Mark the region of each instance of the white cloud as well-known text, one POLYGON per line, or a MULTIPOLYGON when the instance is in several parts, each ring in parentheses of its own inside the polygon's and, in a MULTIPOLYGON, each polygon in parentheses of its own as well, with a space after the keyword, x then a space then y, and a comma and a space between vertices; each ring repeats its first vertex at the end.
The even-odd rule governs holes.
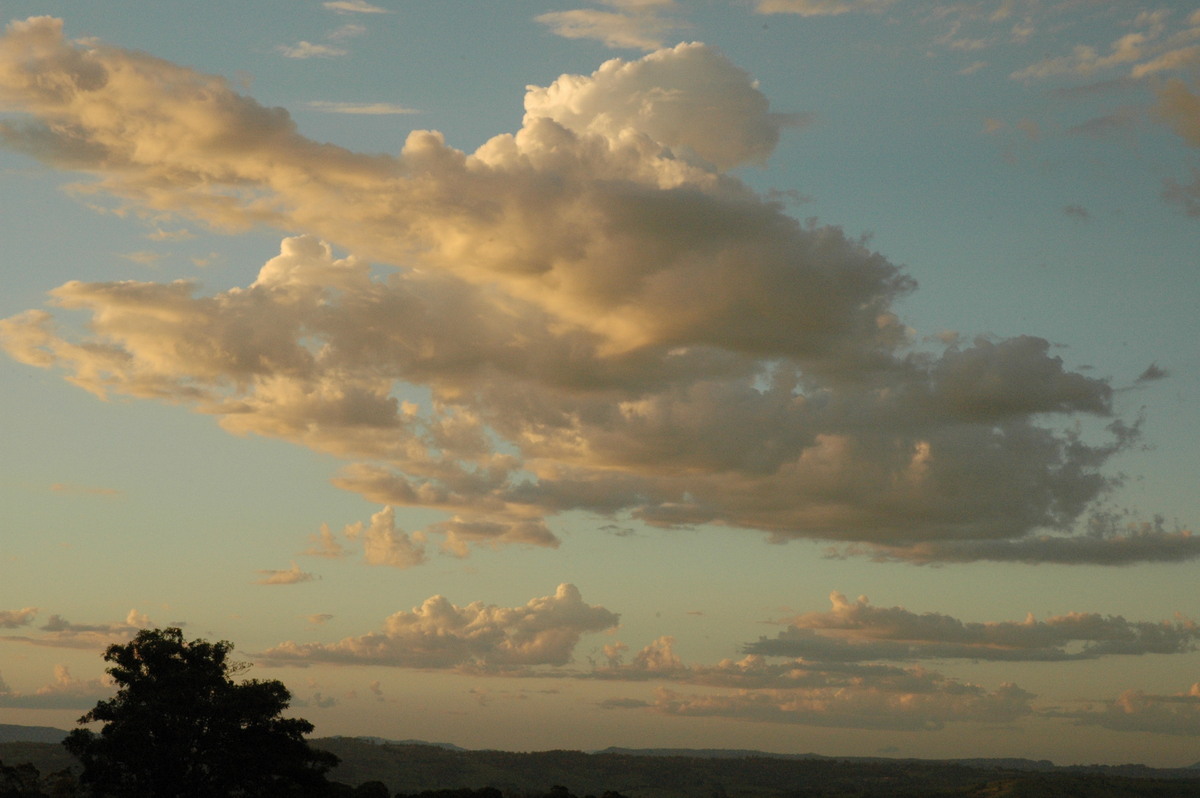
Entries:
POLYGON ((610 48, 652 50, 663 47, 665 36, 683 27, 682 23, 662 16, 662 12, 677 10, 677 4, 672 0, 609 0, 605 4, 617 10, 577 9, 544 13, 534 19, 551 28, 556 35, 568 38, 598 40, 610 48))
POLYGON ((388 565, 400 568, 406 568, 421 564, 426 559, 424 534, 409 535, 396 527, 394 508, 387 506, 372 516, 369 525, 364 526, 361 522, 347 526, 344 530, 345 536, 352 540, 362 540, 365 562, 372 565, 388 565))
POLYGON ((387 618, 381 631, 347 638, 332 644, 285 642, 261 655, 274 664, 322 662, 344 664, 368 664, 415 668, 472 668, 484 670, 566 665, 571 661, 574 648, 583 634, 610 629, 618 623, 618 616, 602 607, 587 605, 574 585, 562 584, 553 595, 532 599, 523 607, 503 608, 477 601, 460 608, 441 596, 433 596, 411 611, 398 612, 387 618))
POLYGON ((260 570, 256 572, 263 576, 256 583, 266 585, 287 585, 313 581, 320 578, 317 575, 302 571, 294 562, 290 569, 280 570, 260 570))
POLYGON ((338 57, 347 55, 348 51, 342 48, 324 44, 300 41, 293 45, 280 45, 276 47, 277 51, 288 58, 298 59, 338 57))
POLYGON ((468 153, 452 149, 437 132, 414 131, 398 157, 363 155, 301 137, 288 114, 235 93, 224 80, 118 48, 65 41, 59 21, 39 18, 13 24, 0 43, 0 101, 31 114, 29 123, 4 128, 6 143, 64 168, 85 168, 123 202, 233 230, 261 224, 305 232, 284 242, 251 285, 203 296, 191 282, 68 283, 51 292, 58 311, 92 315, 82 339, 59 330, 54 315, 37 309, 0 321, 0 338, 10 355, 31 365, 56 368, 92 392, 180 403, 219 417, 225 430, 282 438, 349 461, 335 483, 381 504, 441 509, 448 519, 408 534, 383 523, 360 530, 376 561, 410 565, 424 556, 422 535, 440 536, 451 554, 498 543, 556 546, 547 518, 578 509, 661 526, 712 523, 764 531, 775 539, 822 538, 935 558, 984 557, 1010 543, 1035 556, 1034 536, 1053 531, 1089 556, 1102 545, 1110 562, 1196 557, 1200 547, 1154 528, 1129 547, 1070 533, 1117 481, 1104 468, 1137 434, 1117 419, 1105 435, 1083 436, 1075 427, 1080 415, 1112 416, 1109 383, 1070 370, 1040 337, 957 339, 938 351, 920 349, 892 306, 916 285, 899 267, 834 226, 802 225, 729 173, 738 166, 765 162, 789 119, 774 113, 750 76, 704 44, 682 45, 528 89, 523 126, 468 153), (429 401, 399 401, 405 386, 418 386, 429 401), (326 239, 355 254, 339 259, 326 239), (367 259, 396 271, 376 275, 367 259), (68 98, 52 87, 76 85, 68 98))

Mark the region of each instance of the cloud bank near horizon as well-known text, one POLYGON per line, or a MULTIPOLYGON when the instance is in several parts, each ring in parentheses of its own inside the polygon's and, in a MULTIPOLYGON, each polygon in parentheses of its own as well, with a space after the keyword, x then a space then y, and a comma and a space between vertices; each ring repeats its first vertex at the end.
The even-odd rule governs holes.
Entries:
POLYGON ((1200 538, 1159 528, 1074 531, 1119 481, 1105 466, 1137 437, 1137 427, 1114 416, 1110 383, 1071 370, 1035 335, 956 342, 939 351, 922 349, 891 307, 916 285, 900 268, 835 226, 799 223, 729 173, 739 166, 764 163, 793 117, 774 112, 750 76, 705 44, 681 45, 527 89, 523 127, 464 154, 434 131, 414 131, 398 156, 366 156, 302 137, 286 110, 263 107, 216 78, 138 52, 64 38, 60 20, 42 17, 12 23, 0 43, 0 103, 27 116, 0 124, 4 145, 94 178, 88 189, 126 204, 234 231, 265 225, 292 232, 250 285, 203 296, 194 282, 70 282, 50 292, 54 307, 91 315, 84 335, 60 326, 58 315, 37 308, 0 322, 2 345, 18 361, 64 372, 68 380, 95 393, 178 403, 217 417, 228 432, 279 437, 348 461, 335 484, 385 506, 442 509, 448 519, 410 533, 382 514, 344 536, 362 542, 368 562, 406 567, 425 561, 428 539, 458 557, 480 544, 558 545, 547 518, 578 510, 663 527, 709 524, 766 532, 773 540, 820 539, 850 543, 849 551, 919 562, 989 559, 1124 563, 1200 557, 1200 538), (1093 416, 1108 432, 1085 437, 1076 427, 1093 416), (380 277, 371 262, 395 268, 380 277))

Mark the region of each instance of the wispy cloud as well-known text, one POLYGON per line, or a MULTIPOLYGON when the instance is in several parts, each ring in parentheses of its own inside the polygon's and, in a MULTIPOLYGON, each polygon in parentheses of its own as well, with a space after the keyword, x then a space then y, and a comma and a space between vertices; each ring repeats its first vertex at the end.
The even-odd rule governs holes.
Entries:
POLYGON ((608 0, 604 4, 616 10, 576 9, 544 13, 534 19, 549 27, 555 34, 568 38, 597 40, 611 48, 653 50, 663 46, 665 36, 686 27, 685 23, 662 15, 679 9, 677 3, 672 0, 608 0))
POLYGON ((396 104, 381 102, 369 102, 363 103, 332 101, 312 101, 305 104, 306 109, 327 113, 349 114, 356 115, 404 115, 422 113, 419 110, 396 104))
POLYGON ((803 16, 829 16, 857 12, 878 12, 884 10, 893 4, 896 0, 758 0, 754 9, 761 14, 793 14, 803 16))
POLYGON ((340 13, 380 14, 393 13, 389 10, 369 3, 364 0, 334 0, 322 3, 324 8, 340 13))
POLYGON ((343 48, 325 44, 313 43, 306 41, 300 41, 293 45, 277 45, 276 50, 287 58, 297 59, 341 57, 347 55, 348 51, 343 48))

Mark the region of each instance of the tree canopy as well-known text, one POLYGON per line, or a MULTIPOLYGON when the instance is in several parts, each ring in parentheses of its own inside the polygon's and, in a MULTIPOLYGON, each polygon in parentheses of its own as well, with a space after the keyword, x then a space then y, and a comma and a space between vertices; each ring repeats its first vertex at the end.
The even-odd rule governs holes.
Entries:
POLYGON ((119 688, 114 698, 101 701, 78 722, 104 724, 98 733, 87 729, 74 729, 63 743, 83 764, 82 780, 98 796, 128 798, 253 798, 259 796, 315 796, 327 793, 326 772, 338 763, 335 755, 310 749, 304 738, 314 727, 304 719, 281 717, 291 698, 289 690, 278 680, 246 680, 235 683, 231 677, 245 667, 228 659, 233 646, 226 641, 185 640, 179 628, 142 630, 128 643, 109 646, 103 658, 112 665, 106 670, 119 688))

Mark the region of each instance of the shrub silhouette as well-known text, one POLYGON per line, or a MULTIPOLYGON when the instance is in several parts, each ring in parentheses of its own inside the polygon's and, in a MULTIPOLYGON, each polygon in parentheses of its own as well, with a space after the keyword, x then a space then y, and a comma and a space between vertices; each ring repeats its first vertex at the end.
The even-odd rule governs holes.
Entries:
POLYGON ((281 717, 292 696, 279 680, 247 680, 236 684, 230 677, 245 667, 229 661, 231 642, 185 641, 179 628, 142 630, 127 644, 109 646, 103 658, 112 665, 107 670, 120 689, 112 699, 101 701, 78 722, 104 724, 99 733, 75 728, 63 743, 83 764, 81 780, 97 796, 108 798, 248 798, 286 796, 319 796, 329 793, 325 773, 338 762, 332 754, 312 750, 303 737, 314 728, 307 720, 281 717))

